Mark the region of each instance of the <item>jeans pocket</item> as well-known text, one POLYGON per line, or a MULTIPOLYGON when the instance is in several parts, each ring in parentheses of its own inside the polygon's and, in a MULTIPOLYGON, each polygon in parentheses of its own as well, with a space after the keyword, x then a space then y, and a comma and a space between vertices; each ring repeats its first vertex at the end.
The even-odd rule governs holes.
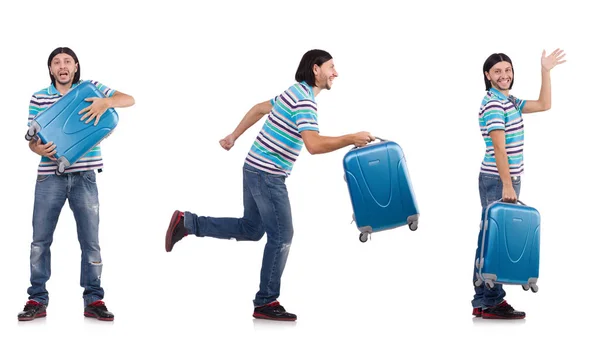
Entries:
POLYGON ((50 174, 46 175, 39 175, 38 173, 36 180, 37 183, 41 183, 47 180, 50 176, 50 174))
POLYGON ((245 167, 246 168, 243 168, 244 171, 255 175, 260 175, 260 173, 257 173, 259 172, 251 169, 249 169, 245 167))
POLYGON ((495 201, 502 199, 502 192, 503 186, 500 177, 496 175, 482 175, 482 179, 480 185, 480 194, 482 201, 483 207, 486 207, 495 201))
POLYGON ((267 174, 265 175, 267 183, 273 186, 285 186, 285 181, 286 177, 282 175, 271 174, 267 174))
POLYGON ((94 171, 93 170, 90 170, 82 172, 81 176, 87 181, 92 184, 96 184, 96 175, 94 171))

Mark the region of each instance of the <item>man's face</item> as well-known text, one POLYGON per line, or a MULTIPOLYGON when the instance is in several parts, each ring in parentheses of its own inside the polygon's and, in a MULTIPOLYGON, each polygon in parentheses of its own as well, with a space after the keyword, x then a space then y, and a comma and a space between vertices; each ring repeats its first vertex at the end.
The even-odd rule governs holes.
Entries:
POLYGON ((338 74, 334 66, 333 59, 328 60, 330 61, 325 62, 320 66, 314 65, 313 70, 315 74, 315 83, 318 88, 330 90, 334 79, 338 76, 338 74))
POLYGON ((503 61, 496 64, 491 68, 489 72, 486 72, 486 77, 491 83, 493 87, 499 90, 509 90, 513 79, 513 73, 512 66, 509 62, 503 61))
POLYGON ((50 67, 50 71, 55 80, 62 85, 68 85, 72 84, 73 79, 78 67, 73 58, 69 54, 59 53, 52 59, 50 67))

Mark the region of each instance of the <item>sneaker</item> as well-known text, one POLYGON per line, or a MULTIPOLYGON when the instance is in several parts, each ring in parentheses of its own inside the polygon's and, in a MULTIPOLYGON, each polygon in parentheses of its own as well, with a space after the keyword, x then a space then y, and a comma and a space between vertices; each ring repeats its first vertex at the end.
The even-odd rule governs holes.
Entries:
POLYGON ((280 304, 278 301, 275 301, 266 305, 255 307, 253 315, 254 318, 275 320, 286 321, 295 321, 297 317, 296 315, 288 312, 280 304))
POLYGON ((483 309, 482 312, 482 318, 487 319, 522 319, 526 316, 525 312, 515 311, 512 306, 505 301, 504 301, 499 304, 495 306, 483 309))
POLYGON ((478 308, 473 308, 472 315, 476 317, 481 317, 482 315, 482 310, 479 306, 478 308))
POLYGON ((24 307, 23 311, 18 314, 18 321, 30 321, 36 318, 45 317, 46 315, 46 305, 37 302, 33 300, 29 300, 24 307))
POLYGON ((104 302, 99 300, 90 304, 85 308, 84 313, 84 317, 90 317, 95 318, 102 321, 114 321, 114 315, 110 312, 108 310, 104 302))
POLYGON ((165 244, 165 248, 167 252, 171 252, 174 245, 184 237, 188 235, 187 229, 184 226, 184 214, 176 209, 172 216, 166 235, 165 244))

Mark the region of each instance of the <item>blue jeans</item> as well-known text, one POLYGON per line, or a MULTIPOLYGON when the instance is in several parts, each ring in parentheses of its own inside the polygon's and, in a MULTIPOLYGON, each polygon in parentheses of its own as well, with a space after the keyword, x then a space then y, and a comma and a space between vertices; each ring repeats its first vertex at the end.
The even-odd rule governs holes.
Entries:
POLYGON ((80 285, 84 288, 83 297, 85 306, 104 297, 104 292, 100 285, 102 266, 98 236, 99 224, 99 206, 95 172, 91 170, 80 172, 64 174, 60 176, 54 175, 38 175, 35 190, 35 197, 33 217, 33 239, 30 256, 31 285, 27 291, 30 299, 48 306, 49 296, 46 286, 51 274, 51 257, 50 248, 59 216, 67 198, 76 222, 78 237, 82 253, 81 262, 80 285))
POLYGON ((184 225, 188 233, 201 237, 209 237, 225 239, 233 238, 239 241, 259 241, 267 233, 267 241, 264 249, 260 279, 260 286, 253 302, 255 306, 260 306, 276 301, 280 294, 281 279, 286 263, 293 235, 293 229, 291 209, 285 182, 286 176, 266 173, 244 163, 243 172, 243 194, 244 214, 242 218, 219 218, 200 216, 185 211, 184 218, 184 225))
MULTIPOLYGON (((482 208, 482 218, 487 206, 495 201, 502 199, 502 193, 503 185, 499 175, 488 174, 480 173, 479 178, 479 189, 482 208)), ((506 294, 501 284, 496 283, 492 289, 488 289, 483 283, 480 287, 474 286, 475 292, 471 305, 475 308, 485 308, 494 306, 502 302, 506 294)), ((512 178, 512 184, 518 199, 520 192, 521 180, 518 176, 512 178)), ((484 228, 480 228, 478 239, 476 254, 476 260, 480 254, 482 237, 484 228)), ((476 280, 476 274, 477 269, 474 266, 473 279, 474 283, 476 280)))

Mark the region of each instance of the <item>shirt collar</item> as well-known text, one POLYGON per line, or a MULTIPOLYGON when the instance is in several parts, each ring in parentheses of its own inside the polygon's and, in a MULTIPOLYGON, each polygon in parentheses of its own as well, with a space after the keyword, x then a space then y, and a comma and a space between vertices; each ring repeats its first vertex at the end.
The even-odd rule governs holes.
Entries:
POLYGON ((301 83, 301 85, 302 85, 307 89, 312 98, 314 98, 314 92, 312 86, 308 85, 305 81, 303 81, 299 83, 301 83))
POLYGON ((509 99, 508 98, 508 97, 498 90, 496 88, 492 87, 491 86, 490 91, 491 93, 503 100, 509 99))
MULTIPOLYGON (((60 93, 52 83, 48 88, 47 91, 49 95, 60 95, 60 93)), ((71 89, 76 87, 77 86, 81 83, 81 79, 79 82, 72 84, 71 89)))

